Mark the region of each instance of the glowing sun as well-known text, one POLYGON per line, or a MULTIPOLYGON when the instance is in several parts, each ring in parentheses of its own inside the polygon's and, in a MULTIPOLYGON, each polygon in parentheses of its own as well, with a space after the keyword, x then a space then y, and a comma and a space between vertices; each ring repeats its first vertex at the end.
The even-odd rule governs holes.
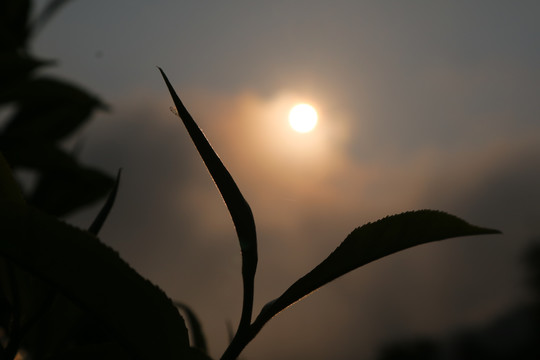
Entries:
POLYGON ((292 128, 296 131, 301 133, 305 133, 313 130, 316 126, 318 117, 315 109, 311 105, 307 104, 297 104, 290 110, 289 115, 289 122, 292 128))

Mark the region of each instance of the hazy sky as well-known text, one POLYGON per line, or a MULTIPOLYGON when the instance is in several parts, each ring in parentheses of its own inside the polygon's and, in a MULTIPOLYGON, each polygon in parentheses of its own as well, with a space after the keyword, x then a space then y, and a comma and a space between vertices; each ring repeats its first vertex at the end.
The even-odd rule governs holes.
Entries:
MULTIPOLYGON (((421 335, 446 336, 464 326, 479 325, 527 297, 519 256, 527 244, 540 234, 540 10, 539 1, 198 1, 78 1, 68 4, 34 40, 35 54, 59 60, 59 66, 46 71, 78 83, 108 102, 114 111, 98 114, 77 138, 84 141, 83 161, 115 173, 120 166, 125 170, 117 202, 101 237, 141 273, 164 289, 170 297, 189 303, 201 318, 214 357, 219 357, 227 343, 226 321, 238 321, 241 303, 240 250, 227 210, 179 120, 168 109, 173 104, 156 67, 161 66, 237 181, 254 212, 259 238, 259 268, 256 280, 256 312, 328 255, 354 227, 393 213, 429 207, 453 213, 477 225, 502 229, 505 235, 458 239, 418 247, 366 266, 320 290, 272 320, 244 353, 246 359, 371 359, 382 342, 421 335), (314 132, 301 135, 288 128, 287 113, 296 102, 309 102, 319 111, 319 125, 314 132)), ((71 219, 78 224, 87 224, 94 208, 71 219)))

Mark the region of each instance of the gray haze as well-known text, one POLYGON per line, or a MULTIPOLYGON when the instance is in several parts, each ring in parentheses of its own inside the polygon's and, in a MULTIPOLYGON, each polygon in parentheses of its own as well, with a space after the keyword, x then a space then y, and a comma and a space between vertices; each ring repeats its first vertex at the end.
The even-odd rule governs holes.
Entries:
MULTIPOLYGON (((461 327, 479 325, 527 298, 519 258, 526 245, 540 234, 540 22, 539 1, 409 1, 218 1, 104 1, 75 1, 66 6, 34 41, 36 54, 60 60, 60 66, 47 72, 75 81, 100 96, 114 108, 111 113, 100 113, 76 139, 84 141, 83 160, 114 173, 119 166, 125 170, 117 202, 101 237, 142 274, 164 289, 169 296, 191 305, 201 319, 214 357, 219 357, 227 342, 226 321, 236 324, 240 312, 241 288, 239 247, 225 206, 177 117, 169 111, 171 100, 156 68, 161 65, 237 181, 254 212, 260 239, 255 312, 322 260, 355 227, 392 213, 429 207, 453 213, 477 225, 501 229, 505 235, 458 239, 418 247, 373 263, 325 287, 272 320, 244 353, 246 359, 369 359, 384 342, 423 335, 445 336, 461 327), (287 128, 287 112, 295 102, 309 102, 319 110, 320 123, 314 132, 300 135, 287 128)), ((70 220, 81 225, 88 224, 96 208, 79 213, 70 220)))

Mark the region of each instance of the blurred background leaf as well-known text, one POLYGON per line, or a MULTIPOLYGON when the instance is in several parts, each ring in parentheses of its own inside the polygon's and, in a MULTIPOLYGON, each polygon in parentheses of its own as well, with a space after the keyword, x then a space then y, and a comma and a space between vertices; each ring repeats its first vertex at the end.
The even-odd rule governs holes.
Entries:
MULTIPOLYGON (((104 172, 80 163, 77 158, 64 149, 63 142, 76 134, 97 109, 107 109, 106 105, 99 99, 85 90, 68 82, 36 74, 35 70, 52 62, 41 60, 30 54, 28 41, 31 25, 30 13, 31 1, 2 1, 0 11, 0 105, 7 107, 12 111, 2 113, 5 117, 0 124, 0 150, 16 174, 23 170, 34 174, 37 179, 35 183, 23 188, 25 197, 38 208, 57 216, 64 216, 93 203, 105 196, 114 184, 113 178, 104 172)), ((37 17, 36 24, 42 24, 54 14, 66 1, 56 1, 52 0, 37 17)))
POLYGON ((29 19, 31 4, 30 0, 5 0, 0 3, 0 48, 4 51, 8 51, 20 49, 26 47, 29 33, 29 19))

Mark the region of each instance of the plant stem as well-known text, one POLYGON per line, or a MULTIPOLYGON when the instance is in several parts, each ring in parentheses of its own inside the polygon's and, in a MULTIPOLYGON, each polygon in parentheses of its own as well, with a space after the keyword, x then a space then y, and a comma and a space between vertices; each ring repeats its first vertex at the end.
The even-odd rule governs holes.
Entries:
POLYGON ((254 337, 250 337, 251 329, 251 320, 253 308, 254 296, 254 278, 255 273, 254 268, 256 268, 256 261, 248 261, 249 257, 243 256, 244 261, 242 266, 243 282, 243 302, 241 318, 237 331, 229 346, 223 355, 221 359, 235 359, 246 345, 254 337), (231 349, 237 349, 231 353, 231 349))
POLYGON ((241 317, 237 332, 237 334, 244 331, 248 329, 251 323, 251 319, 252 315, 254 298, 254 274, 244 276, 243 283, 243 305, 241 317))
POLYGON ((234 338, 222 356, 220 360, 232 360, 236 359, 247 345, 260 331, 265 324, 275 315, 281 310, 272 304, 269 306, 263 308, 253 323, 243 330, 239 325, 239 330, 234 338))

